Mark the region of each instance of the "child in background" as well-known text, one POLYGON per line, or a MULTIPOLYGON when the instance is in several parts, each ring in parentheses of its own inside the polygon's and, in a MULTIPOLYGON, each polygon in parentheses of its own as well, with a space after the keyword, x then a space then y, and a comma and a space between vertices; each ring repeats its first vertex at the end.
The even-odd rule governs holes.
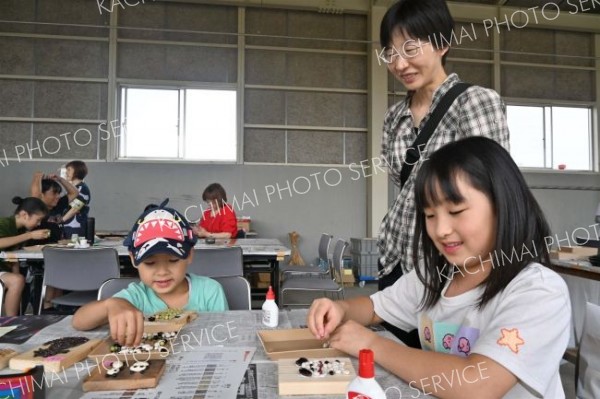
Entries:
MULTIPOLYGON (((48 211, 46 205, 38 198, 29 197, 24 199, 16 197, 12 200, 17 206, 13 216, 0 218, 0 249, 7 251, 13 250, 19 248, 21 244, 29 240, 36 239, 43 239, 48 237, 50 233, 48 229, 33 230, 39 226, 42 219, 46 216, 48 211)), ((24 276, 20 275, 18 262, 16 262, 11 266, 0 260, 0 278, 6 287, 7 291, 5 299, 5 312, 7 316, 15 316, 19 314, 19 305, 21 300, 21 296, 25 282, 24 276)))
MULTIPOLYGON (((542 265, 550 262, 544 238, 551 233, 542 211, 509 153, 497 143, 484 137, 471 137, 446 145, 428 157, 418 173, 415 184, 416 221, 415 245, 421 244, 424 250, 424 268, 416 267, 390 287, 371 296, 335 302, 328 299, 317 299, 311 306, 306 322, 315 337, 328 339, 331 346, 356 356, 361 348, 372 348, 378 363, 418 389, 440 398, 472 398, 485 397, 522 399, 529 398, 565 398, 559 374, 560 361, 568 343, 571 313, 568 289, 561 276, 542 265), (407 347, 380 336, 363 326, 384 321, 406 331, 417 328, 423 350, 407 347), (452 383, 455 372, 469 383, 452 383)), ((416 248, 412 260, 416 266, 419 261, 416 248)))
POLYGON ((199 226, 194 229, 198 237, 205 238, 209 237, 218 238, 236 238, 238 233, 237 222, 237 218, 235 212, 232 207, 227 204, 227 199, 225 190, 219 183, 211 183, 204 191, 202 195, 202 200, 208 203, 210 209, 204 210, 199 226))
POLYGON ((40 227, 48 229, 51 231, 50 239, 32 242, 31 245, 43 244, 56 242, 63 238, 63 230, 62 225, 63 221, 63 217, 69 210, 69 204, 79 196, 79 190, 65 179, 59 176, 53 174, 49 175, 45 175, 41 172, 36 172, 33 177, 31 185, 31 196, 39 198, 45 203, 48 208, 48 216, 41 222, 40 227), (63 186, 66 191, 66 195, 61 196, 63 186))
POLYGON ((109 322, 112 338, 123 345, 137 345, 141 340, 143 332, 143 316, 174 308, 197 312, 224 311, 228 309, 223 289, 219 283, 209 278, 185 273, 193 257, 193 248, 197 240, 188 222, 174 209, 165 207, 167 200, 160 205, 147 208, 138 219, 123 244, 128 247, 133 265, 138 269, 141 282, 130 284, 128 288, 117 293, 112 298, 87 304, 78 310, 73 317, 73 327, 80 330, 88 330, 109 322))
POLYGON ((69 211, 63 216, 64 224, 64 230, 65 238, 70 238, 74 233, 82 237, 86 237, 87 223, 87 219, 89 211, 89 204, 91 200, 91 195, 89 187, 84 181, 88 173, 88 169, 86 165, 83 161, 75 160, 66 164, 67 176, 67 180, 78 190, 79 194, 76 198, 69 203, 70 207, 69 211))

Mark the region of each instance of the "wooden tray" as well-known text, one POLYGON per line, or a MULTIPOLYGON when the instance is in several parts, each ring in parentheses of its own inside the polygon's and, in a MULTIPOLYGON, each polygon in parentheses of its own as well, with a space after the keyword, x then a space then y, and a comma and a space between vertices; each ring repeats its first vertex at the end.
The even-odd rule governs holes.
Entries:
POLYGON ((163 360, 153 360, 147 369, 142 373, 131 373, 127 364, 125 364, 122 370, 114 377, 107 377, 105 368, 101 366, 94 369, 89 377, 83 382, 83 391, 125 390, 130 390, 146 388, 153 388, 157 386, 160 378, 164 371, 166 362, 163 360))
POLYGON ((22 353, 11 358, 9 362, 9 368, 17 370, 26 370, 39 365, 43 365, 45 372, 60 372, 63 368, 65 369, 85 358, 92 349, 99 345, 101 341, 97 339, 90 339, 90 340, 78 346, 69 349, 67 353, 57 355, 44 358, 33 356, 34 351, 44 347, 44 344, 27 352, 22 353))
POLYGON ((335 360, 344 361, 344 368, 350 372, 349 374, 343 374, 327 375, 323 377, 305 377, 299 373, 300 367, 294 362, 298 359, 280 359, 278 362, 278 389, 279 395, 315 395, 338 394, 345 394, 348 385, 356 376, 355 371, 350 359, 346 357, 321 357, 313 358, 311 357, 307 360, 318 360, 334 362, 335 360))
POLYGON ((257 332, 259 338, 268 357, 272 360, 287 359, 292 358, 295 360, 300 357, 312 357, 319 358, 343 356, 344 353, 336 349, 324 347, 326 341, 316 339, 308 329, 288 329, 286 330, 261 330, 257 332))

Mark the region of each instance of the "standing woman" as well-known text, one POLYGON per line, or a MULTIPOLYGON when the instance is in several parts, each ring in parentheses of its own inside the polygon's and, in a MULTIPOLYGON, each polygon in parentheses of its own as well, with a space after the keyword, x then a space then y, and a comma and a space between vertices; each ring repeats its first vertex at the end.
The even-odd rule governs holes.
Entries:
POLYGON ((227 204, 227 197, 224 188, 218 183, 213 183, 206 187, 202 195, 202 200, 209 204, 209 209, 205 210, 199 224, 194 230, 197 236, 201 238, 236 238, 238 233, 237 224, 237 218, 233 207, 227 204))
POLYGON ((78 190, 79 194, 76 198, 69 203, 70 207, 69 211, 63 216, 64 224, 64 232, 65 238, 70 238, 74 233, 85 238, 87 227, 87 219, 89 211, 89 205, 91 198, 90 189, 84 180, 88 173, 88 169, 86 165, 83 161, 75 160, 66 164, 67 176, 67 180, 78 190))
MULTIPOLYGON (((453 100, 437 124, 428 122, 443 96, 461 80, 455 73, 448 75, 443 67, 449 51, 448 42, 451 42, 454 21, 444 0, 399 0, 389 8, 383 18, 380 28, 380 43, 383 49, 379 58, 385 62, 391 74, 404 85, 408 93, 405 99, 389 108, 384 119, 381 157, 389 164, 390 176, 401 191, 381 223, 378 245, 380 253, 379 268, 385 275, 379 279, 380 290, 392 284, 404 273, 418 266, 412 263, 413 256, 412 252, 416 219, 413 187, 415 177, 422 163, 426 162, 427 156, 446 144, 470 136, 487 136, 509 149, 509 136, 503 101, 494 90, 471 85, 453 100), (432 131, 430 138, 419 146, 414 144, 422 131, 432 131), (409 148, 415 148, 419 158, 406 159, 409 148), (400 177, 404 167, 405 181, 400 177)), ((394 331, 398 337, 410 345, 418 340, 411 341, 402 331, 394 331)))
MULTIPOLYGON (((23 199, 19 197, 15 197, 12 202, 18 205, 13 215, 9 217, 0 218, 0 250, 11 250, 19 248, 25 242, 31 240, 38 240, 48 238, 50 231, 46 229, 35 230, 39 225, 42 219, 46 217, 48 210, 46 206, 40 199, 31 197, 23 199)), ((5 262, 0 260, 0 278, 6 287, 7 291, 5 299, 5 312, 7 316, 14 316, 18 315, 22 292, 25 282, 24 276, 20 275, 18 263, 16 263, 11 267, 5 262)))

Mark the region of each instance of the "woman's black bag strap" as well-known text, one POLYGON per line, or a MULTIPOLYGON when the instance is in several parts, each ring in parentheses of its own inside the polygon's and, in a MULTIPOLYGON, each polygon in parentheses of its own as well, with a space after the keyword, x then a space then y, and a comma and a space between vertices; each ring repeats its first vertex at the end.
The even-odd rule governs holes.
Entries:
POLYGON ((459 82, 449 89, 440 101, 432 113, 430 118, 426 123, 409 149, 407 150, 405 160, 402 166, 400 175, 401 179, 401 187, 403 187, 411 173, 414 166, 420 158, 421 152, 420 148, 426 144, 434 132, 441 120, 457 97, 472 85, 464 82, 459 82))

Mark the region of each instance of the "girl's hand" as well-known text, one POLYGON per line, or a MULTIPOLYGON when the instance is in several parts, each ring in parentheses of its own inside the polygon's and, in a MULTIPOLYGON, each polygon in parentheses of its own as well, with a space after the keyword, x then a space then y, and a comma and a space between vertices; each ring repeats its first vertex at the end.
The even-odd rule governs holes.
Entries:
POLYGON ((340 304, 326 298, 322 298, 314 300, 310 307, 307 319, 307 325, 312 334, 318 339, 328 339, 330 334, 340 325, 345 315, 345 311, 340 304))
POLYGON ((37 230, 34 230, 29 232, 31 239, 36 240, 41 240, 46 239, 50 237, 50 230, 46 229, 41 229, 37 230))
POLYGON ((366 348, 372 348, 374 343, 379 337, 376 333, 354 321, 350 320, 340 325, 332 334, 329 340, 330 347, 340 350, 356 357, 358 357, 360 350, 366 348))
POLYGON ((135 346, 141 343, 144 327, 144 319, 143 314, 126 300, 118 298, 108 298, 106 302, 108 320, 112 339, 124 346, 135 346))

